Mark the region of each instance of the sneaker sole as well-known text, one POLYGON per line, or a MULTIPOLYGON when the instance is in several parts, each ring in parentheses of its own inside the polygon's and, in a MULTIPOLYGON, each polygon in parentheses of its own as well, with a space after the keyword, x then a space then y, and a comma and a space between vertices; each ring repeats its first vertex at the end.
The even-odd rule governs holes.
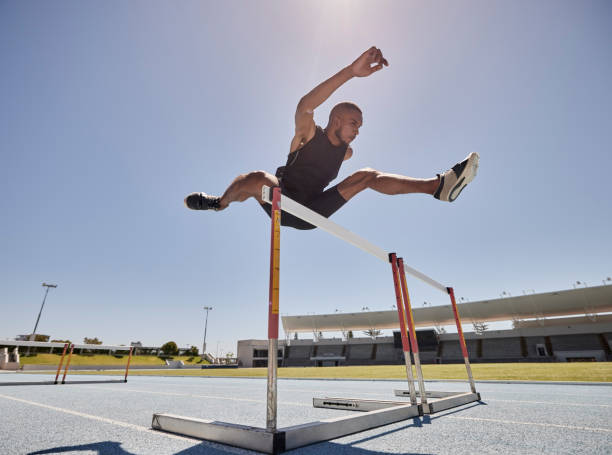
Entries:
POLYGON ((458 181, 449 193, 449 202, 452 202, 457 199, 463 189, 476 177, 479 163, 479 156, 477 152, 472 152, 468 157, 468 162, 463 171, 458 177, 458 181))

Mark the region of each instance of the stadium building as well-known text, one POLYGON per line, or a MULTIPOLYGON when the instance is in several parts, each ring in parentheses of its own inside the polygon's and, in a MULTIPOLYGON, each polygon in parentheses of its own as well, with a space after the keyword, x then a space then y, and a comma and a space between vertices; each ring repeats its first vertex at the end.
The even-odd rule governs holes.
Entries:
MULTIPOLYGON (((612 286, 599 286, 457 304, 464 327, 470 324, 477 325, 500 321, 512 321, 513 329, 464 332, 471 363, 518 362, 612 361, 612 286)), ((278 366, 324 366, 404 364, 397 310, 313 315, 282 316, 282 325, 287 338, 279 341, 278 366), (393 336, 351 338, 349 334, 361 331, 393 329, 393 336), (313 339, 290 339, 298 333, 315 334, 313 339), (319 335, 327 332, 342 333, 341 338, 325 338, 319 335)), ((463 363, 457 333, 443 333, 433 328, 454 324, 451 305, 443 305, 413 309, 415 325, 422 328, 416 331, 422 363, 463 363)), ((240 340, 237 347, 238 365, 245 367, 267 367, 268 340, 240 340)))

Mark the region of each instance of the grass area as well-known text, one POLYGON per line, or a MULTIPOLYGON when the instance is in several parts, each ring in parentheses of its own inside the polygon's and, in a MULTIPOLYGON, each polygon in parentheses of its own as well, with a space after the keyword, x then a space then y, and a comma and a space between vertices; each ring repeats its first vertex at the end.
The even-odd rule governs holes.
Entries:
MULTIPOLYGON (((558 381, 612 382, 612 362, 586 362, 582 363, 518 363, 472 364, 473 375, 476 380, 513 380, 558 381)), ((404 366, 395 365, 391 366, 365 366, 282 368, 278 368, 278 377, 283 378, 361 379, 404 379, 406 375, 404 366)), ((267 368, 242 368, 237 369, 202 370, 198 369, 185 369, 162 371, 130 371, 131 375, 195 376, 252 377, 267 377, 267 368)), ((423 374, 426 379, 466 379, 466 373, 464 364, 455 365, 423 365, 423 374)))
MULTIPOLYGON (((89 355, 73 354, 71 361, 71 365, 107 365, 112 366, 125 367, 128 358, 128 354, 117 356, 102 354, 89 355)), ((58 365, 61 358, 61 353, 57 354, 40 353, 32 356, 20 356, 20 364, 51 365, 58 365)), ((165 365, 165 360, 153 355, 138 355, 132 357, 131 365, 146 366, 156 366, 165 365)), ((201 361, 201 357, 181 356, 175 356, 171 359, 177 361, 182 360, 186 365, 207 364, 210 363, 205 360, 201 361)), ((69 355, 65 356, 64 365, 66 361, 69 355)))

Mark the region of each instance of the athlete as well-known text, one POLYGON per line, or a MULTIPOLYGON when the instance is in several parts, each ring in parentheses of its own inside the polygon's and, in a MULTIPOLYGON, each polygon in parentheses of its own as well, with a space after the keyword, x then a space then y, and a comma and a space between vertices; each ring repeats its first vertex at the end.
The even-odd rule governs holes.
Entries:
MULTIPOLYGON (((282 193, 325 217, 332 215, 354 196, 368 188, 387 195, 414 193, 430 194, 439 200, 453 202, 463 189, 476 175, 479 157, 477 153, 471 153, 468 157, 445 172, 427 180, 382 172, 369 168, 361 169, 329 189, 324 189, 337 177, 341 164, 352 157, 353 151, 350 145, 358 134, 363 122, 362 112, 358 106, 347 101, 334 106, 330 113, 328 123, 324 129, 316 125, 313 119, 314 110, 324 102, 341 86, 354 77, 367 77, 389 65, 379 48, 371 47, 349 65, 313 89, 299 101, 295 115, 295 134, 291 142, 286 165, 278 168, 275 175, 260 170, 238 175, 220 197, 198 192, 189 194, 184 201, 187 207, 194 210, 224 210, 232 202, 242 202, 251 197, 255 198, 269 215, 271 211, 270 205, 262 200, 261 190, 263 185, 271 187, 280 186, 282 193)), ((286 212, 281 212, 281 224, 298 229, 313 229, 314 226, 286 212)))

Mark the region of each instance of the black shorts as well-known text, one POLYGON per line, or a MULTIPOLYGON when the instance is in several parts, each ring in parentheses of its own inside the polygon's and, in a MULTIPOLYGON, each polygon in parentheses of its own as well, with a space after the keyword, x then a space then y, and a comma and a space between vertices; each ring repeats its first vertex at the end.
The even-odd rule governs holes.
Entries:
MULTIPOLYGON (((347 201, 338 193, 337 185, 328 189, 306 202, 301 202, 301 204, 327 218, 343 206, 347 201)), ((291 214, 281 210, 281 225, 295 228, 301 230, 307 230, 316 228, 317 227, 291 214)), ((260 204, 268 215, 271 216, 271 205, 267 203, 260 204)), ((301 199, 287 192, 282 193, 297 201, 301 199)))

